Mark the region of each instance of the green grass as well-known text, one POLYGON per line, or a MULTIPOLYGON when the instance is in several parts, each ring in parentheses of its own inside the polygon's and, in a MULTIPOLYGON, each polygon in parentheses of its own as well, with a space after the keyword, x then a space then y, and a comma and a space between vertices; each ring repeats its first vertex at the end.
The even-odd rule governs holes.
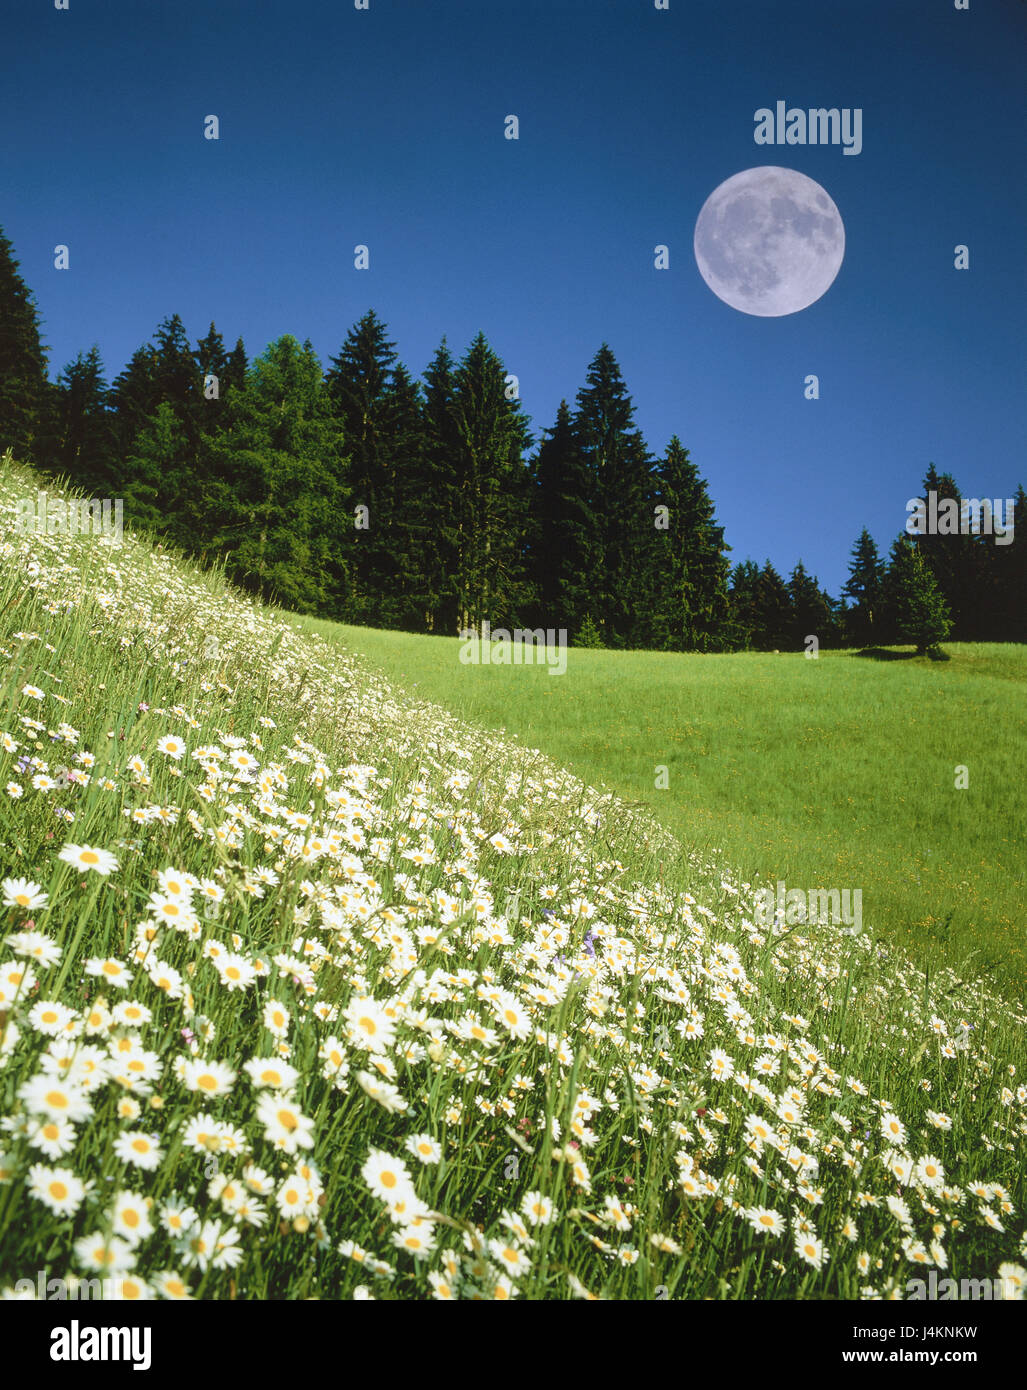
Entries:
POLYGON ((715 854, 747 876, 793 887, 861 888, 865 927, 903 947, 924 966, 938 961, 989 978, 1003 992, 1022 1000, 1027 976, 1024 849, 1026 647, 1000 644, 950 644, 950 661, 868 658, 852 652, 824 652, 814 661, 800 653, 703 655, 572 650, 565 676, 550 676, 543 666, 474 666, 459 663, 460 641, 309 621, 302 624, 360 654, 391 681, 484 727, 505 730, 559 760, 586 781, 648 806, 687 845, 715 854), (958 765, 968 768, 968 788, 955 788, 958 765), (654 786, 659 765, 668 768, 665 790, 654 786))

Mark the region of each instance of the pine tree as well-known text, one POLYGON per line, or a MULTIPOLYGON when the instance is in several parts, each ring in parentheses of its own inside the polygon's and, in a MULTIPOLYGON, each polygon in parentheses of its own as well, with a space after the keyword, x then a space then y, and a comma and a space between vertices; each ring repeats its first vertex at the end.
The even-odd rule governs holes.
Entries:
POLYGON ((709 651, 723 649, 728 613, 728 564, 723 529, 715 524, 714 508, 705 483, 677 435, 673 436, 654 473, 652 556, 653 593, 649 609, 649 644, 674 650, 709 651))
POLYGON ((220 427, 225 396, 228 387, 229 359, 222 336, 211 321, 206 337, 198 340, 193 356, 198 379, 199 394, 198 425, 202 432, 211 433, 220 427))
POLYGON ((537 598, 532 621, 537 625, 576 632, 583 621, 585 608, 594 599, 580 579, 589 569, 588 559, 598 524, 591 509, 588 473, 577 445, 570 408, 566 400, 561 400, 554 425, 546 431, 532 468, 531 511, 532 515, 531 564, 537 598))
POLYGON ((212 458, 205 473, 199 508, 210 520, 212 544, 225 555, 227 572, 233 579, 296 610, 333 616, 338 613, 346 591, 353 518, 340 482, 336 460, 343 458, 343 434, 322 388, 322 368, 311 346, 286 335, 272 343, 252 365, 243 391, 234 391, 227 403, 227 427, 207 442, 212 458))
POLYGON ((789 645, 793 628, 793 612, 789 591, 781 577, 768 560, 758 574, 754 588, 756 627, 753 637, 753 645, 762 650, 779 650, 789 645))
POLYGON ((455 473, 459 544, 457 561, 458 629, 478 630, 485 619, 494 627, 517 625, 531 600, 526 561, 528 524, 529 478, 521 457, 528 441, 527 425, 518 401, 507 396, 505 367, 479 331, 454 373, 451 414, 456 438, 455 473))
POLYGON ((456 366, 444 337, 423 374, 424 394, 421 408, 419 460, 424 484, 407 503, 416 587, 427 631, 450 635, 458 632, 459 591, 458 586, 459 560, 462 538, 462 512, 457 467, 459 441, 454 416, 456 366))
POLYGON ((951 615, 953 640, 973 640, 978 605, 978 541, 959 532, 963 496, 950 473, 938 474, 935 465, 930 463, 922 487, 922 499, 926 504, 930 491, 937 494, 939 506, 949 499, 959 504, 950 523, 939 517, 939 533, 913 536, 914 543, 928 564, 951 615))
POLYGON ((1027 495, 1021 483, 1013 498, 1012 531, 1008 531, 1001 545, 992 537, 989 547, 991 562, 989 593, 982 600, 985 613, 991 617, 991 626, 988 635, 989 639, 1027 643, 1027 534, 1027 495))
POLYGON ((46 442, 52 438, 54 425, 51 414, 53 398, 47 375, 47 357, 40 335, 39 317, 35 302, 19 272, 19 264, 14 258, 12 244, 0 229, 0 455, 9 446, 17 459, 45 466, 53 462, 46 455, 46 442))
POLYGON ((920 655, 931 651, 950 634, 952 625, 947 605, 931 569, 918 546, 905 534, 899 536, 893 544, 883 586, 884 622, 892 640, 901 643, 914 643, 920 655))
POLYGON ((355 530, 354 554, 357 595, 353 620, 393 627, 409 621, 416 606, 417 578, 412 550, 415 545, 414 518, 405 509, 419 482, 418 468, 420 391, 398 359, 384 326, 372 309, 350 331, 326 378, 326 389, 336 415, 344 429, 350 461, 348 483, 355 504, 366 507, 367 529, 355 530))
POLYGON ((864 527, 853 549, 850 561, 849 577, 842 589, 842 595, 852 600, 852 606, 847 610, 846 629, 849 640, 862 647, 871 645, 877 636, 882 581, 885 567, 880 558, 876 543, 864 527))
POLYGON ((73 484, 87 494, 99 497, 113 497, 109 485, 112 479, 114 440, 106 403, 108 390, 98 346, 94 345, 86 354, 79 353, 75 360, 63 368, 56 381, 54 416, 54 432, 49 457, 50 466, 55 472, 67 475, 73 484))
POLYGON ((791 608, 790 647, 803 648, 809 636, 816 636, 820 647, 830 643, 835 633, 834 605, 815 577, 808 574, 801 559, 794 568, 788 580, 787 587, 791 608))
POLYGON ((728 647, 736 649, 750 649, 757 645, 759 618, 757 603, 757 587, 760 571, 755 562, 748 560, 735 566, 730 575, 728 617, 726 636, 728 647))
POLYGON ((630 647, 636 643, 642 626, 645 600, 651 590, 652 563, 651 460, 641 433, 634 428, 634 408, 618 364, 608 345, 603 343, 590 364, 584 386, 577 394, 573 427, 576 447, 584 462, 589 489, 583 514, 593 518, 597 533, 590 539, 579 526, 571 541, 582 555, 583 571, 579 577, 579 592, 591 594, 591 610, 607 646, 630 647))
POLYGON ((147 343, 136 350, 123 370, 115 379, 110 389, 108 403, 112 413, 111 421, 115 444, 115 456, 110 470, 117 478, 115 486, 119 488, 126 475, 126 460, 138 432, 154 416, 161 399, 156 379, 156 353, 153 344, 147 343))

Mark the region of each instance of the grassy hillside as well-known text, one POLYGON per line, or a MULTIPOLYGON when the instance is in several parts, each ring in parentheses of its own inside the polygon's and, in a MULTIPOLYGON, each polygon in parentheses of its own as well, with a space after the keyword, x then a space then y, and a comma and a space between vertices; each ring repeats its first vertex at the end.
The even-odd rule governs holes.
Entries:
POLYGON ((587 781, 647 805, 680 840, 752 877, 803 889, 822 886, 862 890, 864 923, 927 965, 942 962, 983 976, 1020 1001, 1027 987, 1027 778, 1027 647, 996 644, 950 644, 948 663, 913 656, 873 659, 851 652, 823 652, 816 661, 795 653, 710 656, 573 650, 565 676, 549 676, 544 667, 461 665, 458 641, 307 621, 304 625, 366 657, 387 679, 491 729, 501 728, 558 759, 587 781), (967 768, 968 787, 957 790, 956 767, 967 768), (666 787, 656 789, 657 767, 666 767, 666 787))
POLYGON ((69 1286, 103 1277, 108 1296, 179 1298, 571 1299, 903 1297, 926 1266, 960 1278, 996 1278, 1011 1297, 1027 1285, 1025 1017, 982 985, 938 970, 928 982, 898 951, 826 928, 758 927, 749 883, 684 851, 657 823, 528 749, 397 690, 347 653, 137 539, 18 535, 11 526, 18 498, 33 495, 37 480, 7 462, 0 470, 0 1297, 30 1296, 41 1271, 69 1286))

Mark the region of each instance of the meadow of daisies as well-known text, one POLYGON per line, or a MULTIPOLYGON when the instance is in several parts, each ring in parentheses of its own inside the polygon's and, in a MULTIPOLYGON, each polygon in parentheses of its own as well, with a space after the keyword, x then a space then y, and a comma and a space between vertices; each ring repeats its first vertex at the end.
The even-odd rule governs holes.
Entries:
POLYGON ((395 692, 352 657, 134 537, 38 536, 15 531, 16 504, 41 484, 7 457, 0 468, 0 592, 3 710, 0 727, 0 1297, 20 1297, 43 1276, 124 1299, 895 1298, 930 1268, 952 1278, 999 1278, 1008 1297, 1027 1283, 1025 1018, 970 979, 920 973, 865 932, 755 925, 753 885, 700 861, 639 811, 585 786, 541 755, 395 692))

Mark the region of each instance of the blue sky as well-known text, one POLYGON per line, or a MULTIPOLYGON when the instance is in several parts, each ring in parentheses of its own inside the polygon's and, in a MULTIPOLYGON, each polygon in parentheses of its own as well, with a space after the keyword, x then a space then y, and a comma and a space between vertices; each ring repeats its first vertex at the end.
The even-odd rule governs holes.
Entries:
POLYGON ((43 316, 52 372, 96 341, 111 379, 164 316, 178 311, 194 341, 213 319, 230 344, 241 334, 251 358, 282 332, 310 338, 326 365, 354 321, 372 306, 387 323, 403 360, 419 376, 444 332, 458 356, 481 328, 518 380, 536 434, 552 423, 561 396, 572 400, 601 341, 611 343, 636 403, 638 423, 655 453, 677 432, 708 482, 735 561, 768 558, 786 573, 799 557, 835 593, 862 525, 887 549, 930 460, 974 495, 1009 496, 1026 471, 1027 182, 1023 179, 1027 5, 1021 0, 973 0, 967 12, 944 0, 761 3, 630 0, 524 1, 372 0, 366 13, 345 0, 221 0, 210 6, 174 0, 72 0, 66 13, 40 1, 6 9, 1 60, 5 137, 0 144, 0 219, 43 316), (711 191, 733 173, 760 164, 787 164, 820 182, 845 220, 846 258, 829 292, 804 312, 767 320, 739 313, 715 298, 700 276, 691 249, 696 216, 711 191), (863 152, 847 157, 839 146, 757 147, 753 112, 780 99, 798 107, 863 108, 863 152), (70 271, 52 268, 57 243, 70 246, 70 271), (355 244, 369 245, 371 269, 353 269, 355 244), (203 139, 203 118, 219 115, 220 141, 203 139), (670 247, 670 270, 653 269, 655 245, 670 247), (820 400, 803 398, 806 373, 819 375, 820 400), (970 247, 970 270, 955 271, 953 247, 970 247), (519 116, 520 140, 503 139, 504 117, 519 116))

